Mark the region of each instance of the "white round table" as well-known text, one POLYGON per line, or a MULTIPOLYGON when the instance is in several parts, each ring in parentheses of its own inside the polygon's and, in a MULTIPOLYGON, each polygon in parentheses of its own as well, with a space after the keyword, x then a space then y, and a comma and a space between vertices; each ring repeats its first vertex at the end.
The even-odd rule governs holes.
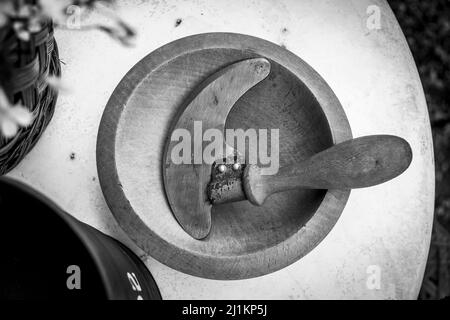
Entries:
POLYGON ((9 174, 41 191, 75 217, 124 242, 139 254, 153 274, 164 299, 347 299, 415 299, 420 289, 429 247, 434 207, 434 166, 431 131, 424 94, 412 56, 394 15, 386 2, 363 0, 333 1, 319 0, 189 1, 168 0, 164 1, 119 1, 120 16, 136 28, 138 35, 135 48, 125 48, 98 31, 57 30, 56 37, 60 51, 64 81, 70 86, 70 91, 60 95, 54 117, 38 144, 19 166, 9 174), (282 270, 257 278, 234 281, 221 281, 198 278, 170 269, 145 254, 132 243, 116 223, 104 200, 97 176, 95 152, 97 132, 103 110, 114 88, 129 69, 150 52, 169 42, 186 36, 206 32, 237 32, 259 37, 284 46, 310 64, 328 83, 339 99, 346 113, 355 137, 373 134, 393 134, 405 138, 413 148, 413 160, 409 169, 399 177, 379 186, 353 191, 341 217, 329 235, 305 257, 282 270))

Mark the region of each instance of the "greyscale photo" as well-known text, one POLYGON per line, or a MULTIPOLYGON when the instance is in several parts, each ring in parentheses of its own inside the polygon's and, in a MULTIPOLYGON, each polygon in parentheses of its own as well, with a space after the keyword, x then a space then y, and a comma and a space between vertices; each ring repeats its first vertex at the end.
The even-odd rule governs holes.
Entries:
POLYGON ((304 300, 438 300, 450 298, 450 67, 450 1, 407 0, 0 0, 0 215, 1 219, 0 300, 149 300, 173 319, 275 318, 304 300))

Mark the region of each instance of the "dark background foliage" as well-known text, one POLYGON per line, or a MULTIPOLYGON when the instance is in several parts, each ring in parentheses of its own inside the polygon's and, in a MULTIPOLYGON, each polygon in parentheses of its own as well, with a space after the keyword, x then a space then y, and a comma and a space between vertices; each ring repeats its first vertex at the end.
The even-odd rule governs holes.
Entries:
POLYGON ((450 183, 450 67, 450 0, 388 0, 404 32, 416 62, 422 82, 427 100, 433 135, 436 173, 435 221, 433 229, 432 243, 420 298, 427 299, 443 298, 450 295, 450 183))

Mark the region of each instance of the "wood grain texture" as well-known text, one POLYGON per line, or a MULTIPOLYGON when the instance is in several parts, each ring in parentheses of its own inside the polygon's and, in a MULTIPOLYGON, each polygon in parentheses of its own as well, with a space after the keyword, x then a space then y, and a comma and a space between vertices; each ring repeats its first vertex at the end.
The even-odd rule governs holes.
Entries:
POLYGON ((181 142, 176 138, 173 142, 169 134, 165 151, 163 172, 165 189, 170 206, 177 220, 186 232, 196 239, 203 239, 209 234, 211 227, 211 204, 206 193, 207 186, 211 178, 211 164, 205 163, 202 153, 207 143, 203 141, 203 132, 198 137, 195 128, 195 122, 202 125, 203 131, 208 129, 217 129, 223 132, 228 114, 235 103, 246 91, 268 76, 270 69, 270 64, 265 58, 255 58, 246 60, 232 64, 210 77, 194 91, 192 101, 187 100, 186 108, 181 108, 181 115, 174 119, 175 126, 170 130, 171 134, 175 130, 183 129, 191 139, 188 144, 195 147, 196 142, 191 141, 195 139, 201 143, 200 156, 201 163, 196 163, 195 154, 196 150, 192 150, 188 163, 177 164, 173 162, 172 155, 173 148, 181 142))
POLYGON ((302 162, 281 168, 276 175, 263 175, 261 168, 256 165, 248 165, 243 175, 244 192, 250 202, 256 205, 263 205, 267 197, 275 193, 300 188, 325 189, 349 189, 370 187, 391 180, 405 171, 409 166, 412 160, 412 150, 408 143, 400 137, 388 135, 373 135, 358 138, 341 143, 321 152, 302 162))
POLYGON ((212 211, 212 227, 209 236, 202 240, 194 240, 178 224, 172 213, 165 194, 162 173, 164 148, 174 120, 193 91, 207 78, 230 64, 250 58, 263 57, 271 62, 271 70, 269 76, 244 94, 236 103, 227 118, 226 128, 280 128, 280 166, 302 161, 336 144, 352 138, 349 123, 337 98, 323 79, 305 62, 282 47, 261 39, 239 34, 212 33, 192 36, 170 43, 151 53, 134 66, 117 86, 106 107, 100 126, 97 143, 97 167, 101 186, 108 205, 121 226, 142 249, 164 264, 188 274, 214 279, 239 279, 260 276, 280 269, 296 261, 312 250, 328 233, 336 223, 348 199, 349 190, 294 190, 273 195, 259 208, 245 201, 215 206, 212 211))

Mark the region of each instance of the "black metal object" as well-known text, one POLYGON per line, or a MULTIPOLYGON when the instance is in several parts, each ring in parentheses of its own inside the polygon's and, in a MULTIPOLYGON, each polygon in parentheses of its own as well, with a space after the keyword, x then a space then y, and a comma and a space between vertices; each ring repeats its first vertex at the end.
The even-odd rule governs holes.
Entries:
POLYGON ((150 299, 157 300, 162 299, 157 286, 149 271, 138 257, 120 242, 77 220, 62 210, 44 196, 24 185, 10 179, 0 178, 0 253, 0 299, 150 299))

